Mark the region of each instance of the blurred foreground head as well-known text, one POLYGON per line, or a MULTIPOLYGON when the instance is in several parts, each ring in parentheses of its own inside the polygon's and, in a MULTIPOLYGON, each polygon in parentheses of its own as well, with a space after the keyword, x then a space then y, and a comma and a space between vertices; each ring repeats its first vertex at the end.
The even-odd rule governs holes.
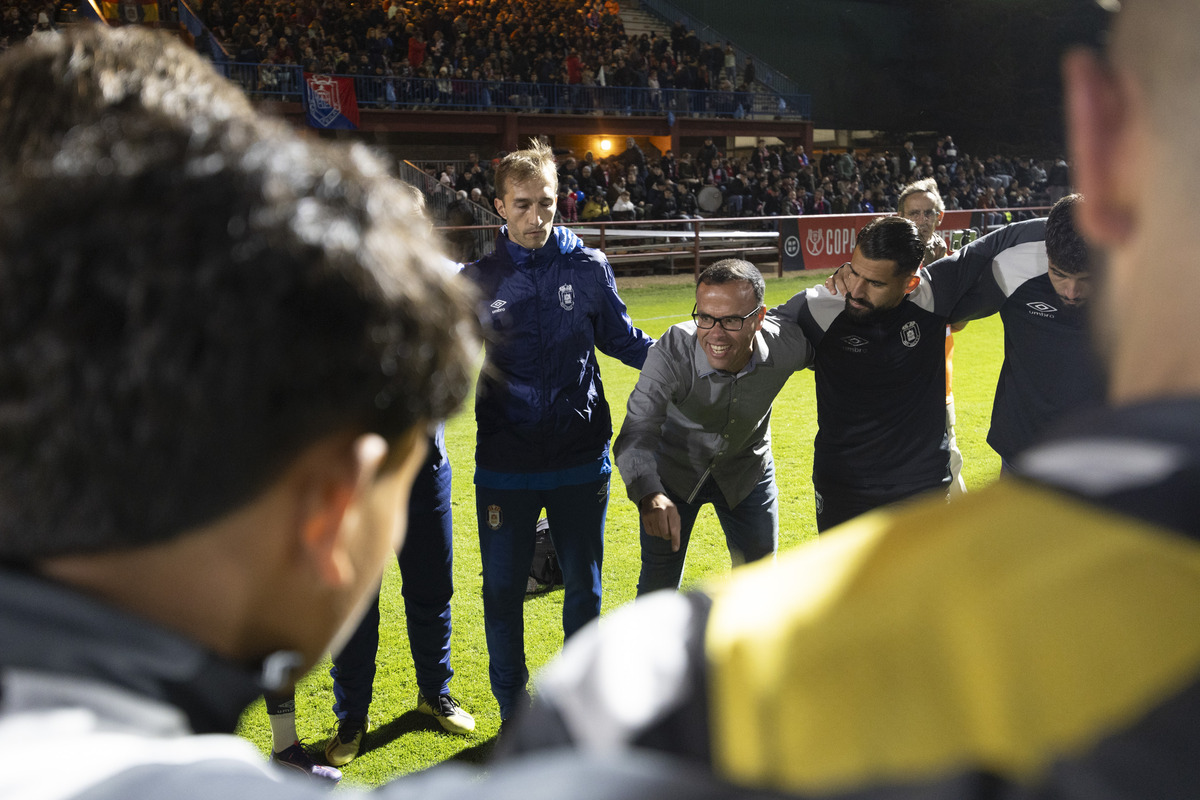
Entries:
POLYGON ((314 445, 376 437, 385 448, 378 474, 397 468, 423 425, 454 410, 465 394, 475 338, 469 303, 444 263, 410 195, 365 148, 327 146, 256 115, 240 92, 179 43, 139 29, 80 26, 67 33, 34 39, 0 58, 0 375, 0 559, 11 564, 156 546, 235 514, 288 474, 314 445))
POLYGON ((1200 123, 1200 64, 1196 43, 1200 36, 1200 3, 1188 0, 1107 0, 1103 5, 1118 9, 1104 51, 1079 49, 1066 56, 1064 69, 1073 184, 1087 199, 1076 211, 1076 227, 1099 255, 1100 307, 1094 317, 1100 326, 1111 374, 1110 399, 1119 405, 1149 398, 1200 394, 1200 294, 1193 292, 1199 243, 1194 217, 1200 162, 1195 158, 1194 133, 1200 123))

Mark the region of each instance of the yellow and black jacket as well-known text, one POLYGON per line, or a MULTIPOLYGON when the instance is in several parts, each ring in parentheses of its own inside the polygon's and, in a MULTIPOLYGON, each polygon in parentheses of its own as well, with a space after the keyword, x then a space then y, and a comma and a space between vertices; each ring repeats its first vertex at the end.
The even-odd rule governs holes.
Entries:
POLYGON ((618 611, 578 637, 539 682, 539 702, 505 746, 516 751, 567 744, 601 753, 646 746, 703 764, 733 785, 808 797, 1200 797, 1200 402, 1177 401, 1104 414, 1081 424, 1085 434, 1065 437, 1028 453, 1019 466, 1036 480, 1004 481, 952 504, 919 502, 866 515, 770 564, 741 567, 729 580, 693 596, 660 593, 618 611))

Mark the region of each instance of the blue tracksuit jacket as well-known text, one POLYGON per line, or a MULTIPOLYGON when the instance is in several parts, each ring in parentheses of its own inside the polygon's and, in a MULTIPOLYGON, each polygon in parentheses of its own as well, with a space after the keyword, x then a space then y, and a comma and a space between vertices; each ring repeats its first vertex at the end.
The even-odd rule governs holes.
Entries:
POLYGON ((479 287, 481 312, 486 333, 485 364, 476 389, 477 468, 504 473, 550 472, 583 465, 603 457, 613 428, 594 348, 640 370, 653 339, 634 327, 616 290, 613 272, 602 251, 588 248, 568 229, 559 227, 541 249, 528 250, 512 243, 502 227, 493 253, 467 266, 463 273, 479 287))

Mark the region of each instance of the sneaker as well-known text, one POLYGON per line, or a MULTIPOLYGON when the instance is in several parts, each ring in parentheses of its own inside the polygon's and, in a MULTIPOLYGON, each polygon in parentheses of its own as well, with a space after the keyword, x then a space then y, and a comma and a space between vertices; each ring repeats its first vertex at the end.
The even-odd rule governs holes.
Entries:
POLYGON ((325 748, 325 755, 328 763, 335 766, 342 766, 348 763, 358 755, 364 738, 369 726, 368 719, 345 719, 339 721, 337 731, 334 736, 330 738, 325 748))
POLYGON ((340 770, 332 767, 316 763, 298 740, 282 751, 272 754, 270 758, 272 762, 296 771, 309 778, 327 781, 335 784, 341 781, 343 776, 340 770))
POLYGON ((474 731, 475 727, 475 720, 473 716, 463 709, 459 705, 449 694, 439 694, 432 705, 419 691, 417 699, 417 711, 427 715, 434 716, 446 731, 454 734, 465 735, 474 731))

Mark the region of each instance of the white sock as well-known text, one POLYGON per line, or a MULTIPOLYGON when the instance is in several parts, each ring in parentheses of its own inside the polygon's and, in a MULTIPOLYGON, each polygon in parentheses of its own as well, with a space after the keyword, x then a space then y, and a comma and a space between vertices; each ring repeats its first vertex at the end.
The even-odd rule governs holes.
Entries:
POLYGON ((275 753, 281 752, 296 743, 298 739, 295 723, 295 708, 294 697, 290 697, 284 702, 271 702, 271 698, 268 698, 267 708, 272 734, 272 748, 275 753))

